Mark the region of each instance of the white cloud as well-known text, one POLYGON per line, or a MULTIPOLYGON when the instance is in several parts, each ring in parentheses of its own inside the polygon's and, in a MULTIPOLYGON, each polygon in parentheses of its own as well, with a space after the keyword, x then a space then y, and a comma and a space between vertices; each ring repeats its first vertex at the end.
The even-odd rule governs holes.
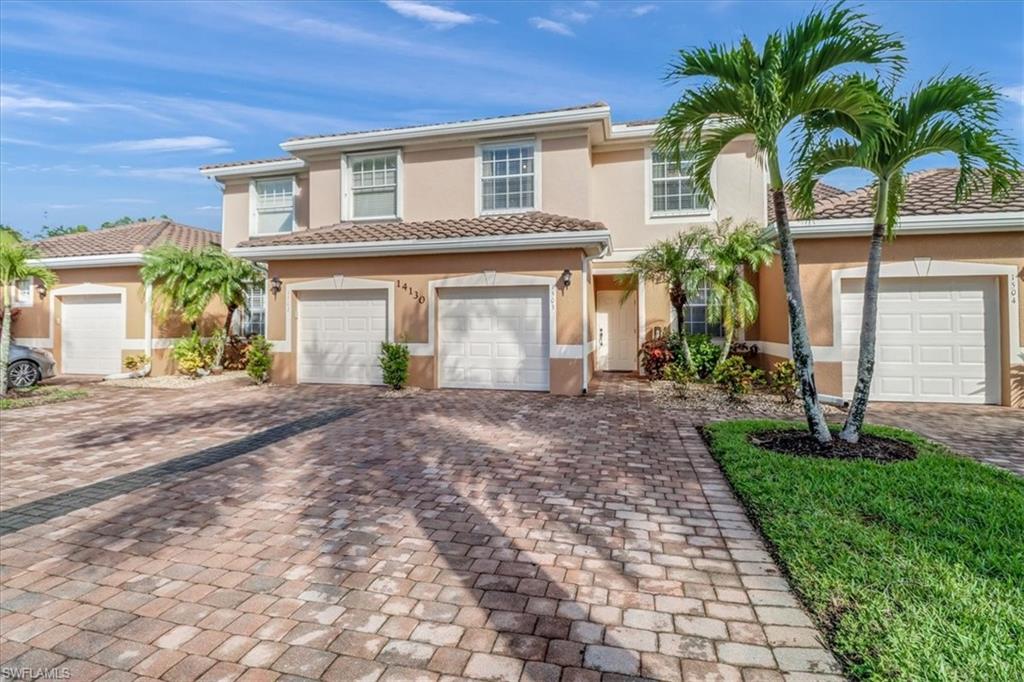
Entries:
POLYGON ((591 14, 574 9, 568 8, 557 8, 554 12, 555 15, 566 22, 581 24, 587 22, 591 18, 591 14))
POLYGON ((1001 94, 1008 98, 1015 103, 1021 106, 1024 106, 1024 84, 1020 85, 1006 87, 1001 90, 1001 94))
POLYGON ((565 36, 575 36, 574 32, 565 24, 551 19, 540 17, 531 17, 529 21, 537 29, 565 36))
POLYGON ((86 204, 48 204, 46 208, 56 210, 71 209, 75 209, 82 208, 86 206, 86 204))
POLYGON ((219 205, 204 205, 202 206, 198 206, 193 210, 202 211, 219 211, 222 207, 219 205))
POLYGON ((156 138, 133 140, 125 140, 94 145, 89 148, 93 151, 110 152, 153 152, 158 153, 188 151, 203 151, 213 153, 225 153, 233 151, 228 142, 222 139, 206 136, 186 136, 182 137, 156 138))
POLYGON ((651 4, 643 4, 632 7, 631 11, 633 15, 639 17, 644 16, 658 9, 657 5, 651 4))
POLYGON ((419 20, 438 28, 449 28, 453 26, 469 24, 476 22, 478 18, 459 11, 447 9, 416 0, 384 0, 384 4, 397 13, 408 18, 419 20))

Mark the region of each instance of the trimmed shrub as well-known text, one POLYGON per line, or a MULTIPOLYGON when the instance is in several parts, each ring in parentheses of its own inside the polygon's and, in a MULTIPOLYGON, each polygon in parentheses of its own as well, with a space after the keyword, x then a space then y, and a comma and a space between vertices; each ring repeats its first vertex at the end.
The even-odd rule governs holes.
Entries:
POLYGON ((703 378, 711 377, 721 353, 721 348, 712 341, 711 337, 705 334, 690 334, 687 338, 694 369, 698 377, 703 378))
POLYGON ((383 372, 383 379, 385 384, 395 390, 400 390, 407 384, 408 380, 410 352, 407 345, 403 343, 382 342, 379 358, 379 364, 383 372))
POLYGON ((229 370, 242 370, 246 368, 249 344, 249 340, 245 337, 231 335, 228 339, 223 360, 224 369, 229 370))
POLYGON ((668 338, 660 336, 644 342, 640 351, 641 365, 647 378, 652 381, 663 378, 664 370, 667 365, 673 362, 674 356, 670 348, 668 338))
POLYGON ((128 371, 133 372, 141 369, 147 365, 150 361, 149 356, 144 353, 141 353, 137 355, 129 355, 124 358, 124 366, 128 371))
POLYGON ((750 367, 741 356, 731 356, 717 366, 712 375, 714 381, 733 398, 750 393, 755 385, 763 374, 760 370, 750 367))
POLYGON ((768 387, 772 392, 781 396, 785 403, 789 404, 793 402, 799 393, 799 383, 797 377, 794 363, 790 359, 776 364, 768 374, 768 387))
POLYGON ((250 339, 247 356, 246 371, 250 378, 257 384, 262 384, 269 381, 272 363, 271 344, 262 336, 257 335, 250 339))

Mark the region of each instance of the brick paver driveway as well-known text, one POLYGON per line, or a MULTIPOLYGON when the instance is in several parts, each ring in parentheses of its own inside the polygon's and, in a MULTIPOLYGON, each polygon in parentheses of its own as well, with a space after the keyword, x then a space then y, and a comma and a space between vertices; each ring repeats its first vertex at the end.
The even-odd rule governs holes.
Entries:
POLYGON ((911 430, 943 444, 957 452, 1009 470, 1024 477, 1024 409, 988 405, 959 405, 896 403, 872 403, 868 413, 868 422, 889 425, 911 430))
POLYGON ((613 680, 632 675, 660 679, 782 680, 783 674, 825 679, 838 670, 685 416, 661 410, 637 382, 605 379, 587 399, 497 392, 442 391, 386 400, 379 389, 340 387, 231 388, 187 393, 100 388, 88 401, 27 409, 3 423, 3 514, 0 658, 6 674, 61 667, 71 679, 375 679, 613 680))

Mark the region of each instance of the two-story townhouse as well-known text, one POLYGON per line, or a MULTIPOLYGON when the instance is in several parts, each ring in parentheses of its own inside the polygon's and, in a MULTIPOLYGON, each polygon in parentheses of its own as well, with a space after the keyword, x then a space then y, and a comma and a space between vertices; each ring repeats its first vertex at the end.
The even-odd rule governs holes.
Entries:
MULTIPOLYGON (((629 259, 653 241, 717 218, 766 220, 764 172, 754 158, 752 139, 729 146, 715 166, 716 204, 703 203, 694 193, 685 170, 666 164, 652 149, 653 122, 612 124, 609 106, 599 103, 572 108, 451 123, 298 138, 283 142, 286 158, 205 166, 201 172, 223 184, 222 244, 234 254, 267 264, 268 280, 263 317, 275 354, 273 378, 277 382, 380 383, 377 353, 382 340, 404 340, 411 349, 411 383, 423 387, 505 388, 575 394, 585 391, 595 369, 635 370, 638 346, 645 335, 672 322, 664 287, 647 284, 627 297, 615 281, 629 259)), ((708 329, 701 301, 696 300, 687 323, 694 332, 708 329)))

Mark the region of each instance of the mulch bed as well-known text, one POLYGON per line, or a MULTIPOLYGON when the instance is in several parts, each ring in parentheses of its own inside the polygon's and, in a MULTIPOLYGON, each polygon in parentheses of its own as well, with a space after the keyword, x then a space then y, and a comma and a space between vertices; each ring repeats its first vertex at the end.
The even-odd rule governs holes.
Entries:
POLYGON ((916 449, 910 444, 899 440, 870 435, 862 434, 857 444, 853 444, 835 438, 831 444, 821 444, 810 434, 801 430, 775 430, 771 431, 751 433, 748 437, 750 443, 760 448, 792 455, 818 457, 833 459, 866 459, 881 463, 911 460, 917 457, 916 449))

